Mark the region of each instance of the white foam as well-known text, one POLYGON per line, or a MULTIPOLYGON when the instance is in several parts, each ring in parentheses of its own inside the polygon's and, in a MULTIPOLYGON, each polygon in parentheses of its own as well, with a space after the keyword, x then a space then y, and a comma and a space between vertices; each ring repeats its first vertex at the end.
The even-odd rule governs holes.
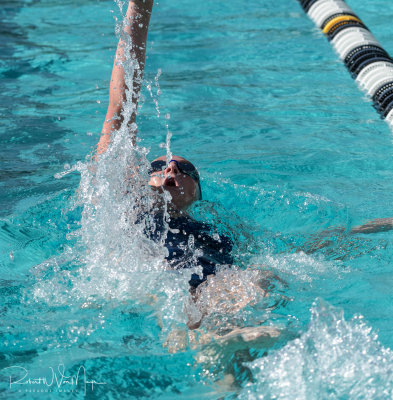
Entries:
POLYGON ((344 319, 343 312, 335 309, 323 301, 317 301, 311 309, 312 316, 308 330, 296 340, 291 341, 283 348, 249 364, 254 378, 255 383, 251 384, 244 388, 239 398, 248 400, 259 399, 303 400, 334 399, 389 399, 393 397, 393 377, 392 373, 393 355, 391 350, 383 347, 378 341, 378 337, 359 315, 348 322, 344 319))

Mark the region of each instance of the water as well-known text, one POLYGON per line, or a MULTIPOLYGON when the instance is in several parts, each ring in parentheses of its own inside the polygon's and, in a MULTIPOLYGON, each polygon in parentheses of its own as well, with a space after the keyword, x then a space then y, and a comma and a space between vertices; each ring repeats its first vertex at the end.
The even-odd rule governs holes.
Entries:
MULTIPOLYGON (((358 89, 327 43, 294 0, 233 3, 160 2, 155 5, 150 28, 143 101, 138 122, 139 147, 131 151, 127 135, 121 131, 115 145, 94 170, 87 168, 105 116, 111 67, 117 40, 113 30, 122 17, 117 3, 110 1, 4 1, 0 10, 1 32, 1 197, 1 395, 5 398, 35 398, 46 396, 66 398, 176 398, 385 399, 393 397, 391 270, 393 251, 390 231, 367 235, 350 235, 349 228, 375 218, 391 217, 393 135, 358 89), (213 221, 220 231, 235 237, 234 259, 240 270, 224 268, 218 275, 223 290, 200 300, 199 307, 209 312, 197 337, 188 336, 187 318, 198 318, 198 310, 189 302, 187 284, 191 270, 176 273, 164 269, 165 247, 143 237, 145 220, 136 212, 135 204, 149 210, 155 206, 145 182, 147 162, 168 151, 191 159, 201 172, 204 199, 190 211, 196 219, 213 221), (66 383, 9 385, 10 371, 20 374, 22 366, 32 379, 77 375, 82 365, 92 385, 66 383), (255 340, 241 336, 219 339, 235 327, 262 328, 273 334, 255 340), (240 291, 245 307, 228 306, 225 289, 240 291), (124 173, 129 168, 137 171, 125 184, 124 173), (262 288, 251 284, 260 279, 262 288)), ((348 2, 391 55, 393 51, 391 36, 392 7, 384 0, 348 2)))

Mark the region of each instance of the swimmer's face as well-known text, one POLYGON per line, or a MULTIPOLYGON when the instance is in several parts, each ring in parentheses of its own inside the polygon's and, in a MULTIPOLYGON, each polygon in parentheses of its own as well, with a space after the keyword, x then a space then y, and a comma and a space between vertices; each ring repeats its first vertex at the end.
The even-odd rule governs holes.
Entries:
MULTIPOLYGON (((153 172, 150 176, 149 184, 152 188, 161 189, 168 191, 172 198, 171 202, 177 209, 182 210, 188 207, 199 198, 199 187, 196 181, 188 175, 180 171, 176 162, 172 161, 168 165, 164 166, 162 171, 153 172)), ((177 161, 192 164, 187 160, 178 156, 173 156, 172 159, 177 161)), ((153 161, 166 161, 166 157, 162 156, 153 161)))

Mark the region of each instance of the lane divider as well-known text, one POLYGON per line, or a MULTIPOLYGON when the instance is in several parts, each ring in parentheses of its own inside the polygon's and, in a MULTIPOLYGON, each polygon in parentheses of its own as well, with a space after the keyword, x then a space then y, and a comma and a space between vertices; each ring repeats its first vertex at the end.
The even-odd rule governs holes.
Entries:
POLYGON ((373 102, 375 108, 383 118, 393 127, 393 60, 373 35, 367 27, 348 5, 342 0, 298 0, 305 12, 323 32, 361 89, 366 92, 373 102))

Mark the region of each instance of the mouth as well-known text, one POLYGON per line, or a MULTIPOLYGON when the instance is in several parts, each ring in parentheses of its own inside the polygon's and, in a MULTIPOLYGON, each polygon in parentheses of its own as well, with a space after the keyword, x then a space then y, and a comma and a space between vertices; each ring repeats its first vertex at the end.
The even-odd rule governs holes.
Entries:
POLYGON ((168 176, 164 179, 163 186, 172 187, 177 187, 178 185, 178 184, 174 177, 168 176))

